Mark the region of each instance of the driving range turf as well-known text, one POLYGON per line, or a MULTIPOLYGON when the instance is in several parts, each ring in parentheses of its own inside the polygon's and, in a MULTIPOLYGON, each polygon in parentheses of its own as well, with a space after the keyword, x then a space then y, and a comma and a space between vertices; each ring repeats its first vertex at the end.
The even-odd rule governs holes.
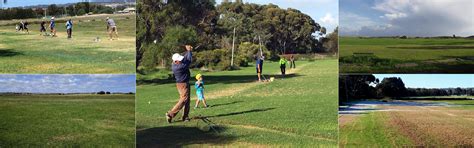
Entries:
POLYGON ((134 146, 135 132, 135 119, 134 121, 135 102, 134 95, 120 95, 115 95, 4 95, 0 96, 0 134, 0 147, 41 147, 45 146, 60 147, 84 147, 109 146, 113 147, 118 146, 126 146, 130 147, 134 146))
POLYGON ((408 105, 394 106, 378 106, 376 110, 380 109, 382 111, 371 111, 363 113, 345 114, 340 115, 340 146, 343 147, 435 147, 474 147, 474 140, 471 135, 474 135, 474 124, 471 123, 474 119, 474 100, 450 100, 426 101, 414 101, 421 103, 447 103, 451 105, 447 106, 431 106, 427 105, 413 106, 408 105))
MULTIPOLYGON (((122 14, 118 15, 95 15, 73 18, 74 25, 72 34, 73 38, 68 40, 65 27, 64 18, 59 18, 57 24, 57 33, 58 37, 44 36, 39 33, 40 24, 29 24, 30 34, 16 32, 14 23, 18 23, 19 20, 0 21, 0 39, 0 73, 37 73, 46 74, 50 73, 61 74, 67 73, 82 74, 111 73, 134 73, 135 69, 135 15, 125 15, 122 14), (108 40, 108 35, 106 31, 106 25, 105 18, 109 16, 115 20, 118 26, 119 40, 108 40), (97 37, 101 38, 99 42, 94 41, 97 37)), ((41 20, 35 19, 30 19, 29 22, 38 22, 41 20)), ((47 29, 49 34, 49 27, 47 29)))
POLYGON ((445 39, 433 38, 429 39, 419 38, 400 39, 396 38, 370 38, 348 37, 340 37, 340 69, 342 73, 473 73, 474 58, 474 39, 445 39))
MULTIPOLYGON (((337 113, 337 59, 325 59, 312 61, 297 61, 297 67, 293 70, 288 70, 289 74, 284 78, 279 77, 279 65, 275 62, 265 62, 263 72, 267 79, 275 76, 274 82, 257 82, 255 67, 251 66, 234 71, 204 72, 205 95, 210 108, 202 108, 192 109, 195 104, 196 96, 194 86, 191 85, 191 104, 190 117, 204 116, 216 125, 214 130, 201 119, 193 119, 189 122, 180 122, 181 111, 170 125, 166 122, 165 113, 178 101, 178 94, 174 80, 154 79, 146 75, 138 75, 136 118, 137 132, 137 147, 149 147, 158 146, 165 147, 188 146, 194 147, 209 146, 249 146, 268 147, 279 146, 312 147, 316 146, 337 147, 338 128, 337 113)), ((192 71, 192 76, 196 75, 198 71, 192 71)), ((190 83, 194 85, 194 77, 190 83)))

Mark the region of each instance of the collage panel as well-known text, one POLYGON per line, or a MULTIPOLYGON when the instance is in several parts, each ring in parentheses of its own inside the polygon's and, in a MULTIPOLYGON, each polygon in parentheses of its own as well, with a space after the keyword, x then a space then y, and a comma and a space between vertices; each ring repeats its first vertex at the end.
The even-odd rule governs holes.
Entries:
POLYGON ((27 0, 18 1, 16 0, 2 0, 0 12, 0 73, 9 74, 108 74, 112 73, 116 74, 125 73, 129 74, 135 72, 135 52, 136 29, 135 1, 123 1, 112 3, 104 3, 106 2, 115 2, 111 0, 99 1, 95 0, 49 0, 45 1, 27 0))
POLYGON ((470 0, 458 0, 454 1, 446 0, 371 0, 341 0, 339 5, 341 30, 340 39, 340 73, 347 73, 454 73, 474 73, 474 1, 470 0))
POLYGON ((138 0, 137 5, 137 51, 137 102, 136 113, 137 147, 319 147, 337 147, 338 132, 337 119, 337 81, 338 73, 337 50, 337 1, 300 1, 296 2, 282 1, 215 1, 210 0, 194 1, 166 1, 138 0))
POLYGON ((133 147, 135 143, 135 75, 108 75, 104 74, 88 75, 71 75, 67 74, 57 75, 21 75, 14 74, 10 75, 0 75, 0 110, 0 147, 100 147, 104 146, 119 147, 133 147))
POLYGON ((474 74, 363 74, 359 75, 339 75, 339 147, 472 147, 474 143, 471 136, 474 135, 473 113, 474 109, 474 74))
POLYGON ((0 147, 217 147, 474 147, 474 0, 235 0, 0 0, 0 147))

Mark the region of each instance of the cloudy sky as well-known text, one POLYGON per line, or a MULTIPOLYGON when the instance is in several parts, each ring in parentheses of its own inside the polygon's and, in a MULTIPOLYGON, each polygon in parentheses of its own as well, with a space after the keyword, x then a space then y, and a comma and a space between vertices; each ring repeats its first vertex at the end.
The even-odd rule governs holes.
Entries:
POLYGON ((42 93, 70 93, 93 92, 103 91, 116 92, 135 92, 135 75, 113 75, 98 74, 94 75, 0 75, 0 92, 19 92, 42 93))
MULTIPOLYGON (((279 7, 284 9, 289 8, 297 9, 306 14, 312 17, 316 22, 322 26, 327 28, 328 32, 332 32, 338 25, 339 22, 338 17, 339 13, 338 6, 338 0, 243 0, 244 4, 245 3, 267 4, 272 3, 279 6, 279 7)), ((216 0, 216 3, 219 4, 223 1, 221 0, 216 0)))
POLYGON ((417 88, 447 88, 462 87, 460 88, 474 87, 474 74, 375 74, 373 75, 381 81, 386 77, 400 77, 403 81, 404 82, 406 87, 417 88))
POLYGON ((474 0, 340 0, 340 29, 341 35, 348 36, 396 36, 400 35, 415 36, 450 36, 454 34, 461 36, 467 36, 474 35, 474 0))
POLYGON ((3 6, 8 7, 20 7, 25 6, 38 5, 49 4, 61 4, 72 3, 81 2, 81 0, 7 0, 7 3, 3 6))

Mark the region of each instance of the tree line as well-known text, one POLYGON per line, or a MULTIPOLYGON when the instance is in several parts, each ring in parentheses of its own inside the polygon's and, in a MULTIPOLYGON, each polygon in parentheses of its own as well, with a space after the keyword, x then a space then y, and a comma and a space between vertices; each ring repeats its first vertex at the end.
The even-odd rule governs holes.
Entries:
POLYGON ((328 34, 325 38, 318 40, 316 35, 326 35, 326 29, 318 24, 309 16, 295 9, 290 8, 284 9, 272 4, 262 5, 250 3, 244 3, 240 1, 230 2, 225 0, 217 6, 214 0, 187 1, 181 0, 162 2, 157 2, 153 0, 143 0, 137 2, 137 11, 138 15, 137 26, 137 68, 169 67, 171 62, 169 56, 176 52, 183 52, 182 45, 187 44, 193 44, 196 48, 196 55, 198 61, 193 62, 192 67, 218 67, 222 69, 230 69, 232 43, 235 43, 235 52, 234 65, 239 66, 245 66, 262 47, 263 54, 270 59, 277 59, 279 54, 287 54, 325 52, 337 52, 337 30, 332 34, 328 34))
MULTIPOLYGON (((103 13, 110 14, 114 13, 114 9, 110 7, 92 3, 86 2, 81 2, 70 5, 64 6, 59 6, 55 4, 48 5, 47 8, 41 9, 43 8, 22 8, 16 7, 14 8, 0 9, 0 20, 22 19, 35 18, 40 18, 46 16, 44 15, 51 16, 78 16, 88 14, 90 13, 99 14, 103 13)), ((121 6, 121 8, 116 9, 124 9, 125 6, 121 6)))
POLYGON ((462 88, 458 87, 456 88, 406 88, 406 87, 402 79, 398 77, 391 77, 385 78, 381 81, 373 75, 340 75, 339 80, 339 102, 345 102, 363 99, 371 99, 394 98, 398 98, 420 96, 458 96, 465 95, 474 96, 474 88, 462 88))

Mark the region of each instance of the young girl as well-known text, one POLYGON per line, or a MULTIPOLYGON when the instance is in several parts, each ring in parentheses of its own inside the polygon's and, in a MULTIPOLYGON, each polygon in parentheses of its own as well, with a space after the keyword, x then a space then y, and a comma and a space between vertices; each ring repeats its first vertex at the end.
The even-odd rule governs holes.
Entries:
POLYGON ((195 84, 196 92, 198 100, 197 98, 196 103, 196 104, 194 108, 197 108, 200 101, 202 101, 204 105, 205 108, 209 107, 208 106, 205 100, 204 93, 204 84, 203 79, 201 74, 197 74, 196 76, 196 80, 197 80, 195 84))

